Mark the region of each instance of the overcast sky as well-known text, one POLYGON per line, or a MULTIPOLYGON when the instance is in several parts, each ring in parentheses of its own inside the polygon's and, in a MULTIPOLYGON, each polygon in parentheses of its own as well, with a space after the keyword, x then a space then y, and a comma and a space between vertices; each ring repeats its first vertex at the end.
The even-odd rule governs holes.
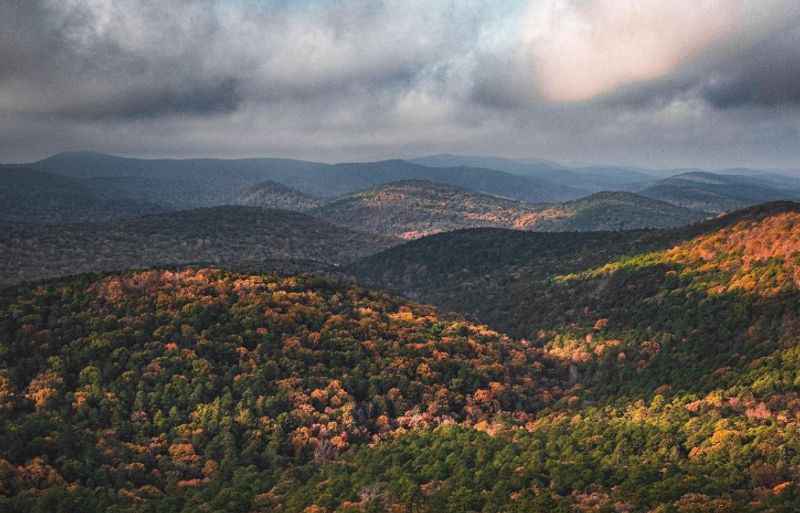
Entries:
POLYGON ((86 149, 138 156, 282 156, 326 161, 363 160, 447 152, 668 167, 688 166, 713 167, 739 166, 800 168, 800 0, 29 0, 0 0, 0 162, 31 160, 64 150, 86 149))

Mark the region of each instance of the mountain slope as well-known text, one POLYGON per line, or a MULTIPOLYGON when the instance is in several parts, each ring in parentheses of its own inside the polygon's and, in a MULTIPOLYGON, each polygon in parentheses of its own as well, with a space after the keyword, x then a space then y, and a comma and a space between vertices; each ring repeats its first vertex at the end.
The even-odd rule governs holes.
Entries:
MULTIPOLYGON (((246 269, 284 268, 284 264, 275 261, 308 261, 308 269, 342 264, 378 251, 396 243, 395 239, 348 230, 300 213, 251 207, 218 207, 162 214, 105 224, 78 224, 43 226, 5 225, 0 238, 0 247, 4 256, 0 263, 0 283, 5 284, 90 271, 101 271, 192 263, 211 263, 246 269)), ((286 269, 298 268, 293 264, 286 269)))
POLYGON ((402 455, 434 460, 441 451, 455 451, 445 481, 434 486, 436 501, 457 501, 459 489, 478 508, 507 501, 501 497, 513 492, 522 510, 608 511, 793 511, 800 497, 796 473, 800 460, 782 453, 794 445, 800 411, 800 350, 797 343, 800 332, 800 204, 776 203, 744 210, 688 229, 646 234, 620 233, 617 240, 603 241, 590 234, 531 234, 493 230, 472 230, 415 241, 359 263, 362 270, 381 259, 371 276, 384 283, 403 286, 420 297, 515 331, 568 365, 577 394, 517 432, 513 430, 490 439, 469 431, 450 431, 364 452, 337 466, 329 466, 309 485, 331 490, 347 485, 342 476, 357 471, 356 488, 374 485, 388 474, 427 487, 436 476, 426 472, 416 479, 402 455), (457 473, 477 452, 490 455, 475 468, 492 467, 472 480, 457 473), (374 479, 356 470, 369 463, 378 476, 374 479), (501 244, 514 234, 517 245, 501 244), (511 490, 493 484, 511 482, 511 490))
POLYGON ((236 204, 247 206, 300 211, 308 210, 320 206, 322 201, 316 198, 292 189, 276 182, 270 181, 266 181, 244 189, 236 200, 236 204))
POLYGON ((688 208, 718 213, 730 211, 765 202, 780 200, 788 200, 800 198, 800 188, 773 185, 775 181, 752 176, 734 175, 724 175, 705 172, 689 172, 665 179, 638 192, 641 195, 664 201, 688 208))
POLYGON ((390 183, 350 195, 314 210, 312 214, 336 224, 402 238, 410 239, 441 232, 467 228, 486 227, 500 227, 536 231, 578 231, 623 230, 682 226, 704 219, 708 215, 629 193, 597 193, 588 197, 561 204, 535 205, 472 192, 448 185, 416 180, 390 183))
POLYGON ((39 223, 98 222, 160 212, 165 210, 151 203, 130 200, 123 195, 109 194, 98 194, 92 182, 43 172, 28 168, 12 166, 0 166, 0 221, 7 222, 39 223))

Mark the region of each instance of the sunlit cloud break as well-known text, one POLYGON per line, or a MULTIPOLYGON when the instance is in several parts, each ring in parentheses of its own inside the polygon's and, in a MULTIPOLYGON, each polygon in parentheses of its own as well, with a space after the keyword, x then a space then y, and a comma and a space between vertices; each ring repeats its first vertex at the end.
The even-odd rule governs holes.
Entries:
POLYGON ((743 24, 743 4, 737 1, 702 0, 599 0, 590 2, 579 0, 533 1, 525 14, 523 44, 532 53, 539 88, 546 98, 555 101, 582 101, 613 91, 620 86, 663 77, 711 46, 728 37, 743 24))

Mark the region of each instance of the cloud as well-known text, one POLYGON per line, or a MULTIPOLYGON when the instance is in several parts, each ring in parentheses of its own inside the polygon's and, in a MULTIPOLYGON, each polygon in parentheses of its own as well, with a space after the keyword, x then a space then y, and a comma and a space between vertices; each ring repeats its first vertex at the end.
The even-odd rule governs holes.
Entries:
POLYGON ((800 26, 796 25, 787 29, 778 31, 743 54, 729 61, 706 80, 702 87, 702 95, 712 105, 721 109, 727 109, 747 107, 780 107, 800 105, 800 26))
POLYGON ((282 155, 333 160, 413 155, 430 151, 459 151, 588 160, 620 159, 654 165, 692 158, 711 162, 726 157, 723 145, 738 145, 745 157, 786 163, 800 156, 788 143, 797 134, 798 78, 797 23, 800 7, 795 0, 508 0, 339 0, 8 0, 0 3, 0 160, 23 159, 72 148, 152 155, 282 155), (779 147, 747 134, 754 123, 781 143, 779 147), (696 147, 698 136, 709 142, 706 151, 696 147))

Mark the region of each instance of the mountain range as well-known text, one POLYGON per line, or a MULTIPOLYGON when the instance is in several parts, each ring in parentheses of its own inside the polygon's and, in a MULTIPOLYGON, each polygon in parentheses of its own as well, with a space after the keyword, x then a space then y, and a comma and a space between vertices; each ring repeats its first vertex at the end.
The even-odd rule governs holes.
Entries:
MULTIPOLYGON (((630 192, 699 212, 721 213, 766 201, 800 198, 800 180, 788 173, 742 169, 733 169, 715 173, 695 170, 650 170, 620 166, 567 166, 547 161, 440 155, 420 158, 412 161, 392 160, 375 162, 331 164, 285 159, 134 159, 88 152, 61 153, 30 164, 0 166, 0 221, 34 223, 101 222, 169 211, 230 205, 241 205, 304 211, 338 200, 350 199, 396 182, 425 181, 463 189, 470 193, 497 197, 498 206, 505 199, 534 205, 570 202, 600 192, 630 192)), ((666 215, 664 223, 644 224, 638 218, 610 220, 605 228, 653 226, 666 226, 683 216, 676 211, 666 215)), ((421 233, 440 231, 453 223, 445 223, 442 227, 431 227, 421 233)), ((476 219, 469 227, 486 226, 485 219, 476 219)), ((574 225, 553 229, 582 229, 582 221, 574 225)), ((642 199, 627 197, 627 201, 642 203, 642 199)))
POLYGON ((429 179, 487 193, 527 201, 547 201, 575 198, 581 195, 581 191, 535 178, 518 176, 496 170, 465 167, 431 168, 400 160, 390 160, 382 162, 329 164, 285 159, 256 159, 222 160, 218 159, 154 160, 125 158, 87 152, 62 153, 27 166, 38 170, 76 178, 112 177, 128 181, 128 194, 137 199, 145 198, 177 208, 205 207, 232 203, 241 193, 242 189, 267 181, 277 182, 305 194, 320 197, 333 197, 393 181, 412 179, 429 179))

